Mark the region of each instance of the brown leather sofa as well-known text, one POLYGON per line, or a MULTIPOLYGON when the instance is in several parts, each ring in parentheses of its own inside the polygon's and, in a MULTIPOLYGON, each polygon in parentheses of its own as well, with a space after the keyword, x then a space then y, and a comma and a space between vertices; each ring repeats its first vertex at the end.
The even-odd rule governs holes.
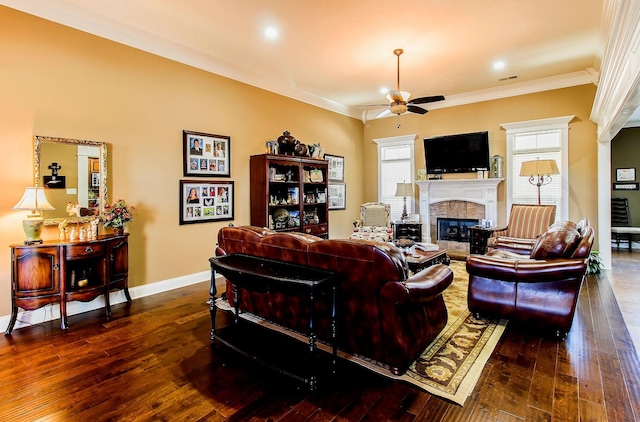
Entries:
MULTIPOLYGON (((402 374, 444 327, 447 320, 447 310, 441 294, 453 281, 453 270, 441 264, 430 267, 410 276, 407 264, 401 251, 392 245, 380 242, 357 240, 327 240, 301 233, 276 233, 263 227, 223 227, 218 233, 216 256, 241 253, 333 271, 338 274, 337 311, 339 350, 371 359, 388 366, 393 374, 402 374)), ((259 293, 239 290, 240 309, 263 317, 271 321, 304 333, 308 330, 308 311, 305 298, 273 292, 259 293)), ((322 297, 317 304, 318 338, 327 341, 331 338, 328 324, 329 298, 322 297)), ((226 296, 230 303, 234 303, 233 290, 228 282, 226 296)))
POLYGON ((552 225, 536 239, 529 256, 525 256, 506 250, 495 249, 490 251, 485 255, 471 255, 467 258, 466 266, 469 277, 468 304, 469 310, 478 316, 499 317, 519 322, 526 326, 552 332, 559 337, 564 337, 571 327, 581 287, 587 268, 594 237, 594 231, 588 220, 584 219, 577 224, 570 222, 559 222, 552 225))

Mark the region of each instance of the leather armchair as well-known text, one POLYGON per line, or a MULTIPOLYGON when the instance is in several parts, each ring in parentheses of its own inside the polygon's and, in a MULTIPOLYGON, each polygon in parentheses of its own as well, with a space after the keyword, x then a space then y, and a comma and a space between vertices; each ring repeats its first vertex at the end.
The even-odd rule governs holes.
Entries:
POLYGON ((529 255, 537 237, 545 231, 555 221, 556 205, 541 205, 513 204, 511 210, 508 225, 503 228, 495 230, 492 235, 488 240, 487 245, 490 248, 495 248, 505 250, 524 255, 529 255))
POLYGON ((353 221, 354 229, 350 239, 357 239, 379 241, 384 242, 388 242, 392 240, 391 216, 391 209, 390 204, 372 202, 361 204, 360 211, 360 219, 353 221))
POLYGON ((549 227, 547 231, 537 238, 531 250, 530 257, 503 250, 493 250, 484 255, 470 255, 467 259, 466 265, 469 276, 468 309, 477 316, 498 317, 518 321, 527 326, 553 332, 558 337, 564 337, 571 327, 581 287, 588 265, 588 260, 594 240, 594 231, 588 220, 584 219, 577 224, 570 222, 558 222, 549 227))

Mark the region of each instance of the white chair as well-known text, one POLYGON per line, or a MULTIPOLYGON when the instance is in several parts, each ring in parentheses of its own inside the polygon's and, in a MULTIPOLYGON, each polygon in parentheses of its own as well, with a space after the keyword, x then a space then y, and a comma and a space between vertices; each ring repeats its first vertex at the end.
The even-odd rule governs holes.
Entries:
POLYGON ((358 239, 388 242, 392 240, 391 215, 391 208, 389 204, 370 202, 361 205, 360 212, 360 219, 353 222, 354 226, 353 232, 349 239, 358 239))

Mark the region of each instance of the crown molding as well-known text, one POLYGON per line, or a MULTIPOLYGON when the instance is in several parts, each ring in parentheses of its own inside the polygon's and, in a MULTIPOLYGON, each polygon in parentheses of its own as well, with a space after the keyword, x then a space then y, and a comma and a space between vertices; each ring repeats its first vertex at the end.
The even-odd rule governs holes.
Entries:
POLYGON ((598 125, 598 142, 608 143, 628 122, 640 105, 640 53, 638 49, 640 45, 640 2, 631 2, 611 0, 606 0, 604 5, 602 22, 603 28, 601 36, 605 38, 603 42, 605 46, 601 69, 601 76, 591 113, 590 120, 598 125))

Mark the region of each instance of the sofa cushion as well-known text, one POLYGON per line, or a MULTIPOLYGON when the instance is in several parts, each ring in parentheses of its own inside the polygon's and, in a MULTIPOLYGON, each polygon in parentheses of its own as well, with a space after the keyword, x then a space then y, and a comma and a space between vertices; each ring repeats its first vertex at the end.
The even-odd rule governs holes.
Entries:
POLYGON ((532 249, 530 257, 533 259, 546 259, 570 257, 572 252, 574 251, 581 239, 580 233, 576 230, 574 225, 556 223, 548 230, 537 239, 532 249))

